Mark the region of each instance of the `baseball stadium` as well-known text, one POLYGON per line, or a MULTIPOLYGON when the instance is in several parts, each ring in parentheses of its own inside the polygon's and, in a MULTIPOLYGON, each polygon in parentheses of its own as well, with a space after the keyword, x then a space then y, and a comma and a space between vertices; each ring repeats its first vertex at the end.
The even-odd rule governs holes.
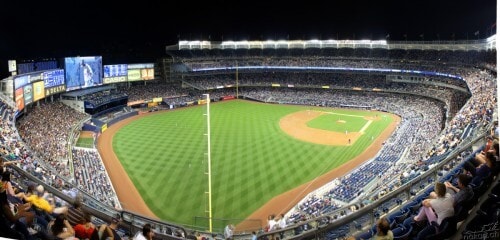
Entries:
POLYGON ((22 203, 28 193, 50 199, 51 210, 48 215, 40 209, 34 210, 36 221, 14 228, 2 226, 0 235, 12 238, 25 238, 25 232, 35 239, 45 239, 44 230, 60 208, 69 216, 77 210, 90 214, 95 226, 111 223, 121 238, 130 239, 148 223, 154 231, 156 239, 226 239, 228 228, 234 239, 291 239, 370 239, 377 234, 381 220, 387 221, 395 239, 473 239, 479 231, 488 239, 499 239, 498 231, 483 227, 498 224, 498 196, 499 192, 496 39, 494 35, 484 39, 457 41, 315 40, 261 41, 183 41, 164 47, 168 56, 155 62, 110 64, 101 56, 69 57, 59 59, 13 63, 16 74, 1 81, 0 121, 2 125, 2 172, 7 172, 13 195, 7 188, 7 201, 13 204, 22 203), (464 186, 462 175, 468 176, 471 195, 451 208, 451 215, 437 214, 439 226, 415 222, 426 205, 424 199, 439 193, 438 184, 464 186), (485 163, 473 165, 479 157, 485 163))

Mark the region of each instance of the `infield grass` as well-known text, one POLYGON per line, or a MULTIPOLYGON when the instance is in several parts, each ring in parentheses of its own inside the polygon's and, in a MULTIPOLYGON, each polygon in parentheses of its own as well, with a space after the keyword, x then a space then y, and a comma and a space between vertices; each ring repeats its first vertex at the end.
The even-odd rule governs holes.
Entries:
MULTIPOLYGON (((244 219, 249 215, 275 196, 309 181, 335 168, 358 155, 370 145, 372 136, 377 137, 391 122, 393 118, 387 117, 386 121, 374 121, 353 145, 344 147, 313 144, 297 140, 289 136, 280 129, 279 120, 286 115, 312 108, 308 106, 299 106, 255 103, 241 100, 233 100, 210 104, 211 126, 211 149, 213 218, 244 219)), ((206 104, 153 114, 135 121, 121 128, 113 138, 113 149, 144 200, 155 214, 164 220, 186 225, 194 224, 194 216, 207 216, 207 147, 207 127, 205 115, 206 104)), ((332 131, 331 124, 338 116, 331 114, 312 121, 311 126, 332 131)), ((340 109, 313 108, 335 113, 362 116, 372 116, 380 113, 376 112, 340 109)), ((354 121, 363 118, 353 117, 344 124, 354 131, 359 131, 367 121, 354 121)))

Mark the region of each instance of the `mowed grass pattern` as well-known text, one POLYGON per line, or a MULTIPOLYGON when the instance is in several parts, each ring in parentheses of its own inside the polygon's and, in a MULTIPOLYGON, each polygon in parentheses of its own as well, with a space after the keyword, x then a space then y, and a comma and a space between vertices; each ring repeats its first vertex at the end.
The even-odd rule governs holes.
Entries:
MULTIPOLYGON (((374 122, 356 143, 347 147, 335 147, 303 142, 290 137, 279 128, 279 120, 284 116, 297 111, 306 110, 312 107, 255 103, 239 100, 235 100, 210 104, 211 124, 212 204, 214 218, 229 218, 244 219, 273 197, 308 181, 342 164, 360 153, 371 144, 371 136, 378 136, 392 120, 374 122)), ((205 115, 207 105, 203 105, 154 114, 135 121, 123 127, 113 138, 113 149, 144 200, 156 215, 165 220, 187 225, 193 224, 194 216, 206 216, 207 198, 207 139, 204 135, 207 131, 205 115)), ((361 115, 375 115, 369 111, 339 110, 319 108, 323 111, 333 111, 346 114, 361 115)))

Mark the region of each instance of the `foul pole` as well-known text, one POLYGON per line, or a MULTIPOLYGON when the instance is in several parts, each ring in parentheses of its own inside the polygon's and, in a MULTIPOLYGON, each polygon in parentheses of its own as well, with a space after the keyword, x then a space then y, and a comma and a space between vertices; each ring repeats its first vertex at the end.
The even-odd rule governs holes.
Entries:
POLYGON ((235 75, 236 81, 236 97, 238 100, 239 96, 239 89, 238 74, 238 63, 236 60, 236 69, 235 73, 236 77, 235 75))
POLYGON ((209 94, 202 94, 206 96, 206 100, 207 110, 205 115, 207 119, 207 134, 206 132, 207 140, 207 155, 208 169, 207 173, 208 179, 208 204, 209 232, 212 232, 213 225, 212 224, 212 198, 211 177, 211 153, 210 132, 210 99, 209 94))

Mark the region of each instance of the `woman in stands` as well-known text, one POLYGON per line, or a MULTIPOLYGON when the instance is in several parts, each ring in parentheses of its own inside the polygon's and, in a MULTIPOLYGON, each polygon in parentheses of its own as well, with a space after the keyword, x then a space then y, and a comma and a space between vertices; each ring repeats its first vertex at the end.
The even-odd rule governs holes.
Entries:
POLYGON ((375 236, 374 235, 373 240, 392 240, 394 237, 392 232, 390 229, 390 224, 387 218, 383 217, 379 219, 376 226, 377 226, 377 232, 375 236))
POLYGON ((413 218, 416 222, 425 220, 426 218, 429 223, 436 222, 438 226, 441 224, 442 220, 446 218, 454 215, 454 202, 453 198, 450 194, 446 192, 446 187, 444 183, 437 182, 435 185, 434 190, 436 198, 431 197, 422 201, 422 206, 418 214, 413 218))
POLYGON ((49 234, 55 238, 53 239, 61 239, 68 240, 79 239, 74 237, 75 233, 73 228, 69 223, 65 216, 65 214, 59 214, 54 220, 50 222, 48 227, 49 229, 49 234))
POLYGON ((74 226, 75 236, 76 237, 80 239, 90 239, 96 227, 95 226, 92 222, 92 218, 90 214, 85 212, 81 223, 77 224, 74 226))

